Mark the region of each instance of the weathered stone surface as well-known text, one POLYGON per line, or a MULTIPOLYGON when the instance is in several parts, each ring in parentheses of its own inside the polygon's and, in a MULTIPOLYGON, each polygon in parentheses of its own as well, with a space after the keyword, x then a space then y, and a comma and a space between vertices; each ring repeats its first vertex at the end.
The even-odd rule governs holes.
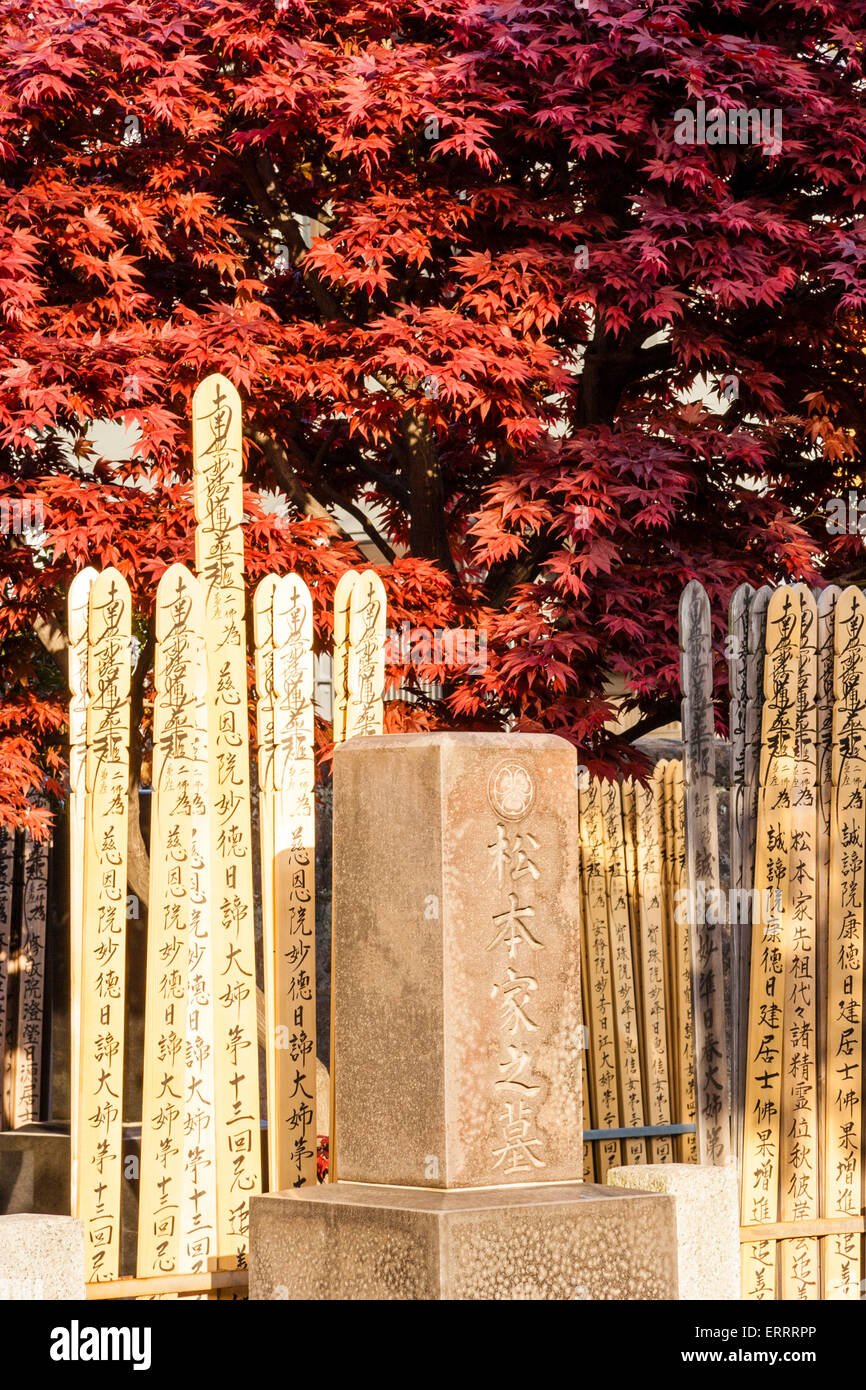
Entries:
POLYGON ((577 1180, 582 1175, 581 1026, 579 969, 576 756, 572 746, 553 735, 443 734, 359 738, 337 747, 335 758, 334 889, 337 1155, 340 1180, 449 1188, 577 1180))
MULTIPOLYGON (((29 1126, 18 1130, 0 1132, 0 1215, 36 1213, 68 1216, 70 1211, 70 1135, 58 1127, 29 1126)), ((131 1275, 135 1273, 138 1206, 138 1165, 140 1145, 140 1128, 136 1125, 124 1124, 121 1224, 122 1234, 121 1257, 121 1273, 131 1275)))
POLYGON ((679 1296, 683 1300, 736 1300, 740 1298, 739 1198, 736 1165, 718 1166, 685 1164, 612 1167, 607 1174, 607 1183, 616 1188, 668 1194, 675 1198, 676 1212, 679 1296))
POLYGON ((677 1297, 676 1236, 673 1198, 622 1192, 578 1183, 445 1192, 344 1183, 251 1199, 250 1298, 260 1300, 582 1300, 673 1299, 677 1297))
POLYGON ((0 1216, 0 1301, 81 1300, 85 1297, 84 1235, 82 1222, 71 1217, 54 1215, 19 1214, 0 1216))

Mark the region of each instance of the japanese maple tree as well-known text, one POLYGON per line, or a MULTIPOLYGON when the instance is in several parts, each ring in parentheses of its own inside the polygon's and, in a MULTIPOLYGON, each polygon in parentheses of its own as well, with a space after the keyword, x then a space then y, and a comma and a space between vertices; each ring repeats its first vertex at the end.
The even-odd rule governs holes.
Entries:
POLYGON ((80 566, 117 564, 133 587, 143 649, 133 684, 136 719, 145 722, 153 587, 168 563, 193 560, 188 407, 197 380, 220 369, 238 385, 246 406, 249 579, 295 567, 316 590, 319 641, 327 642, 333 583, 360 556, 336 519, 349 514, 380 547, 392 623, 485 630, 488 666, 476 674, 424 666, 421 676, 446 678, 443 699, 388 705, 389 725, 551 728, 578 743, 585 760, 610 769, 629 751, 604 730, 617 688, 640 717, 630 738, 677 714, 676 605, 684 583, 696 576, 708 587, 718 624, 738 582, 862 572, 859 537, 827 538, 823 502, 859 476, 864 366, 866 123, 862 101, 866 0, 633 4, 630 0, 308 0, 5 0, 0 16, 0 462, 3 496, 42 500, 46 538, 41 548, 4 536, 0 609, 0 824, 39 820, 26 795, 45 778, 53 796, 64 790, 64 593, 80 566), (781 146, 678 144, 676 111, 698 104, 781 112, 781 146), (94 448, 93 422, 113 419, 138 432, 132 458, 103 459, 94 448), (283 494, 283 516, 266 511, 261 492, 283 494))

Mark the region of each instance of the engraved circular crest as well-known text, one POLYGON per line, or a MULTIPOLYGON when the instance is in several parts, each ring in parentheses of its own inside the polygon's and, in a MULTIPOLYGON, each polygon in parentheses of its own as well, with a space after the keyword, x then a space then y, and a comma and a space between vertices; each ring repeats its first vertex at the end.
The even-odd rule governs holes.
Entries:
POLYGON ((491 772, 488 781, 488 800, 497 815, 506 819, 517 820, 525 816, 533 804, 535 792, 533 781, 527 769, 522 765, 513 761, 507 761, 497 765, 491 772))

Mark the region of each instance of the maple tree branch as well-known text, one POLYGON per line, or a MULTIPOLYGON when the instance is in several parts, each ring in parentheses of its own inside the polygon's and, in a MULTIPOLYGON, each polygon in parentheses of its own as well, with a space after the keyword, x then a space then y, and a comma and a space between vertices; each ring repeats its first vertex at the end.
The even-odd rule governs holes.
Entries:
POLYGON ((302 515, 328 520, 337 531, 341 529, 327 508, 306 489, 291 465, 287 448, 264 429, 254 426, 244 426, 244 432, 261 450, 277 477, 283 490, 302 515))
POLYGON ((624 732, 630 743, 648 735, 668 723, 679 721, 681 716, 681 705, 679 700, 671 696, 660 700, 654 703, 651 710, 643 715, 635 724, 627 728, 624 732))
POLYGON ((260 152, 240 161, 245 183, 254 201, 269 225, 277 227, 289 249, 292 266, 300 269, 306 286, 321 312, 329 319, 347 318, 333 294, 324 284, 319 276, 301 266, 307 250, 298 224, 282 197, 277 173, 271 161, 260 152))
MULTIPOLYGON (((283 489, 302 514, 327 519, 336 532, 348 540, 353 540, 328 509, 301 482, 296 471, 291 464, 287 448, 262 429, 250 427, 244 431, 260 448, 271 465, 283 489)), ((362 510, 321 477, 316 479, 316 487, 321 493, 356 519, 369 537, 389 562, 395 558, 395 552, 386 539, 382 536, 362 510)))
POLYGON ((410 408, 403 416, 400 425, 400 435, 408 460, 407 478, 409 491, 410 547, 413 554, 436 562, 453 575, 456 571, 447 532, 444 486, 433 432, 425 415, 410 408))
POLYGON ((33 623, 33 631, 45 650, 53 659, 64 676, 68 681, 68 655, 69 645, 68 636, 55 618, 38 615, 33 623))

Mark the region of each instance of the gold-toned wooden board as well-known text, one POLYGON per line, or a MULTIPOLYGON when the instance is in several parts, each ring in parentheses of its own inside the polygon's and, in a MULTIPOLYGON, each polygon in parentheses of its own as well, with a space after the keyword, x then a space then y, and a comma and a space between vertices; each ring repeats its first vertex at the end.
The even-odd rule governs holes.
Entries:
MULTIPOLYGON (((659 810, 655 794, 655 783, 634 788, 635 816, 634 828, 638 895, 641 1001, 641 1012, 643 1024, 642 1047, 646 1076, 646 1109, 649 1125, 665 1125, 671 1122, 667 1027, 666 981, 664 948, 663 895, 660 866, 659 810)), ((673 1161, 673 1140, 669 1135, 649 1140, 650 1162, 664 1163, 673 1161)))
POLYGON ((220 1268, 245 1267, 248 1256, 249 1196, 261 1191, 262 1181, 255 956, 244 579, 241 404, 237 391, 223 375, 213 374, 198 385, 192 401, 196 568, 204 591, 206 660, 208 675, 208 744, 211 769, 210 846, 214 987, 215 1073, 215 1117, 217 1141, 217 1249, 220 1268))
POLYGON ((741 1162, 745 1116, 745 1095, 746 1049, 753 927, 751 909, 754 880, 760 774, 762 708, 764 696, 764 671, 767 609, 773 589, 764 585, 752 597, 749 608, 748 639, 746 658, 746 691, 743 832, 740 846, 742 887, 750 892, 748 921, 737 928, 739 944, 737 955, 738 978, 737 983, 738 1009, 734 1019, 735 1030, 740 1041, 737 1083, 736 1139, 737 1153, 741 1162))
POLYGON ((352 592, 359 577, 358 571, 348 570, 340 578, 334 590, 333 664, 332 669, 333 693, 333 735, 335 744, 344 741, 346 736, 347 713, 349 701, 350 604, 352 592))
MULTIPOLYGON (((345 695, 345 738, 381 735, 384 727, 385 639, 387 620, 387 599, 382 581, 373 570, 365 570, 353 579, 343 575, 335 593, 335 742, 342 719, 340 704, 345 695), (345 629, 344 606, 347 595, 349 604, 348 627, 348 653, 342 640, 345 629)), ((331 1007, 329 1179, 337 1182, 336 1043, 333 1025, 334 1010, 332 985, 331 1007)), ((334 954, 332 945, 332 982, 334 973, 334 954)))
MULTIPOLYGON (((727 647, 729 696, 730 784, 729 804, 730 888, 741 893, 749 891, 752 885, 746 882, 745 867, 747 824, 746 785, 746 743, 749 613, 754 591, 751 585, 742 583, 734 593, 730 601, 727 647)), ((738 1023, 744 1009, 740 991, 748 986, 741 964, 751 925, 731 919, 731 1080, 733 1141, 735 1151, 739 1156, 742 1130, 744 1058, 743 1051, 744 1035, 738 1023)))
MULTIPOLYGON (((675 909, 671 885, 671 852, 669 848, 671 817, 667 802, 665 777, 668 760, 661 760, 654 765, 652 776, 652 791, 656 802, 659 826, 659 872, 662 894, 662 921, 663 955, 665 978, 667 1045, 669 1064, 669 1084, 673 1114, 676 1108, 677 1086, 676 1082, 678 1013, 677 1005, 676 938, 674 917, 675 909)), ((677 1136, 674 1140, 674 1155, 679 1157, 681 1139, 677 1136)))
POLYGON ((346 715, 346 737, 379 735, 383 732, 385 667, 385 640, 387 617, 387 601, 382 581, 373 569, 361 572, 351 591, 349 630, 349 697, 346 715))
POLYGON ((9 1009, 10 975, 14 867, 15 849, 15 834, 0 826, 0 1129, 4 1128, 4 1111, 3 1096, 6 1065, 6 1035, 9 1009))
POLYGON ((620 792, 622 807, 623 846, 629 919, 635 996, 638 1003, 638 1020, 641 1054, 643 1060, 643 1019, 641 1010, 642 990, 642 957, 640 941, 640 912, 637 859, 636 801, 634 780, 630 777, 620 781, 620 792))
MULTIPOLYGON (((594 1057, 592 1038, 592 1017, 590 1003, 590 986, 587 918, 585 853, 579 815, 580 893, 581 999, 583 1034, 582 1079, 583 1123, 584 1130, 598 1127, 595 1116, 594 1057)), ((594 1143, 585 1140, 583 1146, 583 1164, 584 1181, 595 1182, 594 1143)))
MULTIPOLYGON (((600 782, 593 777, 588 788, 581 788, 579 794, 581 855, 585 895, 586 971, 590 1039, 593 1053, 589 1076, 593 1090, 591 1111, 595 1127, 601 1129, 619 1128, 621 1123, 616 1051, 617 1015, 611 968, 600 782)), ((603 1183, 609 1168, 622 1162, 621 1142, 617 1139, 605 1139, 594 1144, 596 1181, 603 1183)))
POLYGON ((695 1069, 697 1093, 698 1149, 702 1162, 725 1165, 731 1157, 731 1090, 725 1019, 726 999, 725 959, 727 926, 712 923, 697 909, 703 893, 720 890, 715 770, 712 646, 710 605, 706 592, 695 579, 687 585, 680 599, 679 620, 681 657, 682 717, 686 814, 687 884, 696 915, 691 924, 695 1069))
POLYGON ((40 1101, 45 975, 49 840, 38 841, 25 832, 20 946, 17 955, 18 995, 13 1107, 13 1127, 17 1128, 40 1120, 40 1101))
POLYGON ((156 591, 150 864, 137 1267, 138 1276, 171 1274, 179 1271, 187 1090, 187 1003, 192 909, 192 816, 204 814, 207 804, 207 746, 198 728, 197 707, 204 702, 203 605, 199 581, 183 566, 175 563, 164 573, 156 591))
POLYGON ((75 1210, 78 1181, 77 1163, 79 1148, 77 1137, 81 1055, 81 968, 83 933, 86 738, 88 621, 89 595, 98 572, 90 566, 76 573, 70 584, 67 597, 69 712, 69 855, 70 911, 70 1099, 71 1167, 70 1176, 71 1210, 75 1210))
POLYGON ((256 709, 258 750, 257 757, 262 905, 263 987, 265 1009, 268 1183, 268 1191, 277 1190, 276 1136, 278 1127, 276 1111, 275 1057, 274 946, 274 691, 273 598, 278 580, 275 574, 262 579, 255 590, 253 608, 257 705, 256 709))
MULTIPOLYGON (((815 921, 816 949, 816 1035, 818 1043, 817 1090, 819 1143, 818 1148, 818 1175, 819 1208, 823 1210, 823 1195, 826 1187, 824 1145, 823 1141, 827 1101, 825 1044, 827 1035, 828 949, 830 934, 829 900, 830 882, 830 857, 835 646, 835 607, 842 590, 834 585, 813 590, 818 614, 817 661, 817 709, 816 720, 817 754, 816 916, 815 921)), ((826 1247, 822 1241, 819 1246, 821 1265, 826 1247)), ((820 1296, 823 1296, 824 1281, 822 1272, 820 1296)))
MULTIPOLYGON (((864 909, 866 826, 866 642, 864 636, 866 601, 860 589, 849 587, 838 597, 835 607, 835 649, 828 942, 827 963, 826 1060, 827 1069, 824 1126, 823 1216, 859 1216, 862 1208, 863 1156, 862 1102, 864 909)), ((861 1297, 861 1240, 849 1233, 822 1238, 823 1295, 829 1299, 853 1300, 861 1297)))
POLYGON ((275 907, 274 960, 265 964, 275 975, 274 995, 276 1040, 274 1064, 276 1137, 275 1158, 278 1189, 315 1185, 317 1176, 316 1079, 315 857, 314 663, 312 598, 306 585, 296 574, 280 578, 273 595, 274 693, 273 715, 275 808, 274 829, 275 867, 275 907))
MULTIPOLYGON (((773 593, 767 609, 758 824, 755 863, 756 920, 752 935, 742 1175, 742 1224, 751 1226, 778 1221, 781 1150, 781 1105, 784 1031, 785 937, 788 867, 791 833, 791 801, 793 781, 801 622, 801 596, 791 586, 779 586, 773 593)), ((769 1240, 741 1246, 743 1296, 748 1299, 775 1299, 777 1292, 777 1242, 769 1240)))
POLYGON ((86 1280, 91 1283, 119 1277, 122 1137, 130 707, 131 596, 125 578, 111 567, 94 580, 89 597, 85 785, 85 844, 81 978, 81 1057, 77 1136, 78 1187, 75 1213, 84 1223, 86 1280))
MULTIPOLYGON (((637 999, 635 990, 623 838, 622 804, 619 783, 602 782, 600 791, 610 938, 611 967, 616 1017, 616 1047, 619 1076, 622 1123, 624 1127, 641 1127, 645 1124, 637 999)), ((629 1138, 622 1141, 626 1164, 646 1163, 647 1147, 645 1138, 629 1138)))
MULTIPOLYGON (((797 585, 801 609, 790 822, 784 950, 785 964, 784 984, 785 1002, 783 1053, 782 1057, 780 1215, 782 1222, 815 1219, 818 1214, 818 1146, 816 1016, 816 840, 818 821, 817 792, 817 653, 818 619, 815 598, 805 585, 797 585)), ((780 1292, 783 1300, 817 1299, 820 1289, 817 1240, 804 1237, 782 1241, 780 1252, 780 1292)))
MULTIPOLYGON (((195 755, 192 759, 193 793, 190 816, 189 895, 189 927, 186 1010, 184 1160, 181 1184, 180 1242, 178 1268, 181 1276, 204 1274, 212 1268, 217 1244, 217 1145, 215 1095, 214 956, 210 871, 210 809, 211 761, 208 755, 208 691, 203 637, 196 643, 198 659, 193 668, 198 679, 190 709, 195 728, 195 755)), ((199 582, 199 619, 203 624, 203 599, 199 582)))
MULTIPOLYGON (((696 1124, 697 1108, 697 1092, 695 1068, 695 1037, 693 1013, 693 986, 692 937, 689 914, 686 908, 678 912, 675 923, 676 930, 677 972, 675 993, 677 998, 678 1100, 678 1123, 696 1124)), ((682 761, 673 759, 666 774, 671 830, 672 862, 671 870, 674 901, 681 904, 687 892, 684 774, 682 761)), ((699 1159, 697 1133, 679 1136, 681 1161, 698 1163, 699 1159)))

